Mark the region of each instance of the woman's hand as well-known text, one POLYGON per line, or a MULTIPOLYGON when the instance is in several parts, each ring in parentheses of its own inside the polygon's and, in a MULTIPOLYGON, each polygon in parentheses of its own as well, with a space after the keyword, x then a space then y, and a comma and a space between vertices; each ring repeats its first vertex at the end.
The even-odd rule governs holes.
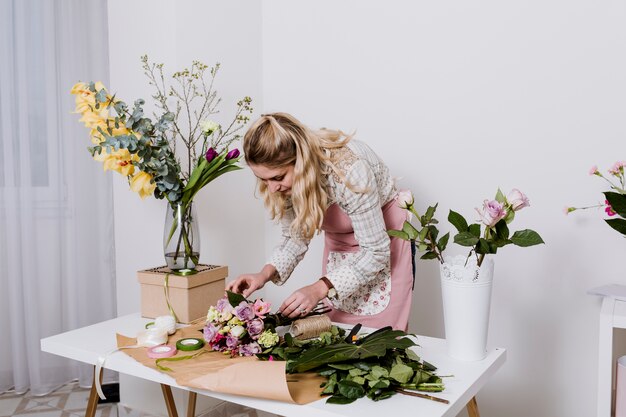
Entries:
POLYGON ((290 318, 294 318, 308 314, 313 309, 316 307, 320 300, 326 297, 328 290, 326 284, 322 281, 317 281, 313 284, 302 288, 294 292, 283 302, 278 311, 282 315, 290 318))
POLYGON ((261 288, 276 274, 276 270, 273 266, 268 264, 258 273, 247 274, 243 274, 233 281, 227 284, 226 290, 241 294, 247 299, 252 293, 261 288))

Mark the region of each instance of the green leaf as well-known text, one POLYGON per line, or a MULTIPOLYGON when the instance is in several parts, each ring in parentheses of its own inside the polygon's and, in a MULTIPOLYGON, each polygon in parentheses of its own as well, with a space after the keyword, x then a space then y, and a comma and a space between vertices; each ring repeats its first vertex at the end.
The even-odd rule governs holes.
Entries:
POLYGON ((407 221, 405 221, 403 225, 403 229, 402 230, 407 234, 410 239, 416 239, 418 236, 419 232, 412 224, 407 221))
POLYGON ((381 389, 388 388, 390 385, 390 381, 386 379, 378 379, 380 380, 369 381, 368 384, 370 388, 377 389, 381 389))
POLYGON ((538 233, 532 230, 528 229, 523 229, 525 230, 518 231, 514 233, 510 240, 514 244, 518 246, 525 247, 536 245, 540 244, 545 243, 538 233))
POLYGON ((445 235, 441 237, 437 243, 437 248, 438 248, 440 252, 442 252, 446 249, 449 238, 449 233, 446 233, 445 235))
POLYGON ((421 256, 420 259, 428 260, 432 259, 436 259, 438 258, 437 253, 432 251, 428 251, 421 256))
POLYGON ((616 212, 620 216, 626 218, 626 195, 614 192, 604 192, 606 199, 609 203, 614 212, 616 212))
POLYGON ((484 238, 480 238, 476 246, 476 253, 481 254, 486 254, 490 253, 490 249, 489 244, 484 238))
POLYGON ((454 236, 454 242, 462 246, 466 246, 468 247, 476 245, 479 240, 480 239, 472 234, 473 233, 467 232, 462 232, 454 236))
POLYGON ((500 203, 504 203, 506 202, 506 198, 505 196, 499 188, 498 189, 495 198, 495 200, 499 202, 500 203))
POLYGON ((474 236, 478 238, 480 237, 481 233, 481 225, 476 223, 469 225, 468 231, 474 236))
POLYGON ((389 377, 394 379, 400 383, 404 384, 410 380, 413 375, 413 369, 405 364, 397 364, 392 367, 390 372, 389 377))
POLYGON ((355 398, 347 398, 341 395, 333 395, 326 400, 326 403, 331 404, 349 404, 355 401, 357 399, 355 398))
POLYGON ((243 295, 235 293, 230 291, 226 291, 227 293, 228 300, 231 306, 234 307, 238 306, 242 301, 246 301, 245 297, 243 295))
POLYGON ((496 225, 495 227, 496 231, 496 235, 501 239, 506 240, 509 238, 509 230, 506 221, 502 218, 496 225))
POLYGON ((426 222, 430 222, 430 221, 433 217, 435 212, 438 205, 438 203, 433 206, 428 207, 428 208, 425 214, 425 218, 426 222))
POLYGON ((365 395, 365 391, 363 387, 356 382, 344 380, 340 380, 338 383, 338 390, 341 395, 349 399, 357 399, 362 397, 365 395))
POLYGON ((436 242, 437 237, 439 232, 436 226, 430 225, 428 226, 427 226, 429 230, 430 236, 431 241, 436 242))
POLYGON ((396 237, 405 240, 411 240, 406 232, 399 230, 391 229, 387 231, 387 234, 392 237, 396 237))
POLYGON ((429 230, 428 229, 427 227, 423 227, 422 230, 421 229, 418 236, 418 240, 423 241, 425 240, 429 230))
POLYGON ((462 215, 452 210, 450 210, 448 217, 448 221, 460 232, 466 232, 468 229, 468 224, 467 222, 462 215))
POLYGON ((357 368, 356 369, 353 365, 352 369, 349 370, 349 374, 354 377, 355 376, 359 376, 363 375, 367 373, 368 372, 357 368))
POLYGON ((373 366, 372 369, 371 373, 372 375, 375 379, 386 378, 390 375, 387 369, 380 366, 373 366))
POLYGON ((626 235, 626 220, 622 219, 607 219, 609 220, 605 220, 607 224, 615 230, 624 235, 626 235))

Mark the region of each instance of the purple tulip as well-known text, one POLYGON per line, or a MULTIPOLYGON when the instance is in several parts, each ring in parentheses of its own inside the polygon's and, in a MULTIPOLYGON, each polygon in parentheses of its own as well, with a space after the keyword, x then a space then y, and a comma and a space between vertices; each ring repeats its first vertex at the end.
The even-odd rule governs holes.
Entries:
POLYGON ((254 319, 255 315, 254 311, 250 304, 244 301, 243 301, 236 307, 235 308, 235 314, 240 320, 245 321, 249 321, 253 319, 254 319))
POLYGON ((218 156, 218 154, 216 150, 212 148, 209 148, 206 153, 205 156, 207 162, 210 162, 218 156))
POLYGON ((264 324, 262 320, 258 319, 254 319, 248 323, 247 330, 252 339, 257 339, 264 329, 264 324))
POLYGON ((240 153, 240 151, 236 148, 228 152, 225 159, 228 160, 233 159, 239 157, 240 153))

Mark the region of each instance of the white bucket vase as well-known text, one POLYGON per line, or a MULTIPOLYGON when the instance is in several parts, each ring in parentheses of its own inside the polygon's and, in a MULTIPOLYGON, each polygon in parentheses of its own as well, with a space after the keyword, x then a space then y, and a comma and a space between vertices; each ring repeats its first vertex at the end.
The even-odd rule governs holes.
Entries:
POLYGON ((484 359, 487 353, 486 347, 488 332, 492 283, 494 263, 492 259, 485 258, 478 269, 475 257, 455 256, 457 257, 446 257, 444 264, 440 264, 445 331, 448 353, 453 358, 465 361, 476 361, 484 359))

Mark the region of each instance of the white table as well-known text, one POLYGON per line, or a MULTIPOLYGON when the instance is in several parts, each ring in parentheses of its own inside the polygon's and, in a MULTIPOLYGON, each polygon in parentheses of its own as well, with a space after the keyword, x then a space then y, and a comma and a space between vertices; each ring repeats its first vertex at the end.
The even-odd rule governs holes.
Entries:
MULTIPOLYGON (((446 355, 445 340, 418 335, 418 344, 417 353, 425 360, 438 367, 438 375, 455 375, 444 379, 446 387, 445 391, 433 395, 449 400, 448 404, 398 394, 389 399, 376 402, 364 397, 349 405, 326 404, 324 399, 305 405, 298 405, 269 400, 258 399, 194 389, 177 385, 174 379, 165 374, 144 366, 122 352, 116 352, 107 358, 105 368, 161 384, 170 416, 176 416, 176 411, 171 400, 170 386, 284 416, 305 417, 337 417, 344 416, 377 417, 388 415, 403 415, 410 411, 411 415, 426 417, 454 417, 467 405, 470 415, 478 417, 478 410, 474 397, 506 360, 506 350, 498 348, 490 351, 485 360, 474 362, 463 362, 452 359, 446 355)), ((57 335, 42 339, 41 346, 42 351, 90 364, 95 365, 99 356, 114 349, 116 345, 116 333, 133 336, 151 320, 142 318, 138 313, 121 317, 57 335)), ((95 412, 97 397, 93 388, 86 415, 95 412)))

